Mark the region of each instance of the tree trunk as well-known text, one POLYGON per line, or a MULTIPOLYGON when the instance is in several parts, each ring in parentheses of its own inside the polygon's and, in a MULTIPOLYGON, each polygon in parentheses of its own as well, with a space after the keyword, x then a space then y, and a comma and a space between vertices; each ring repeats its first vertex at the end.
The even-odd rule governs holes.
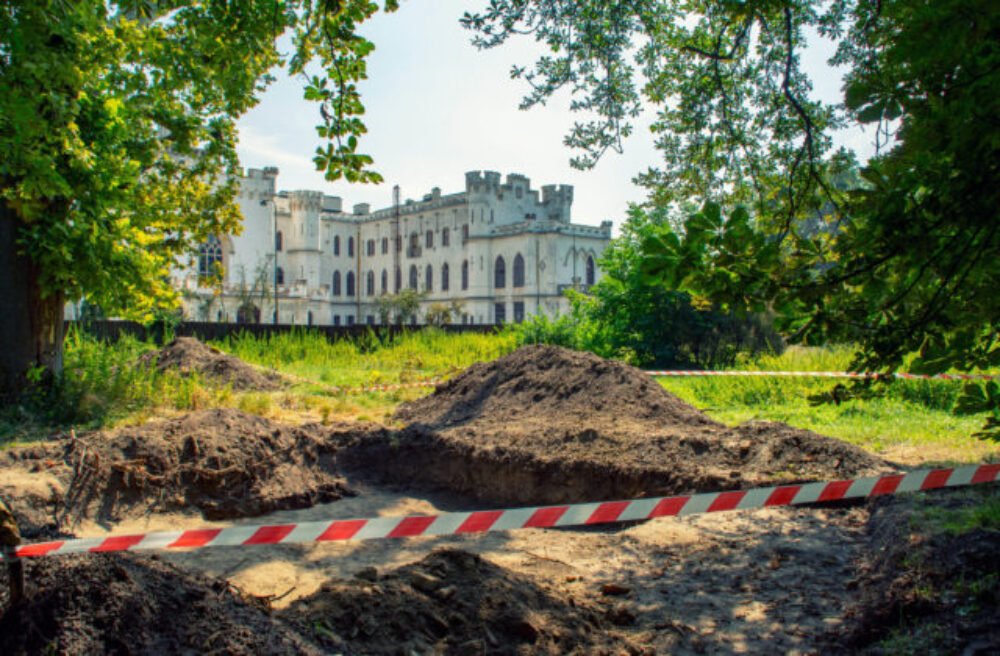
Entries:
POLYGON ((0 404, 14 401, 24 388, 29 371, 41 367, 43 376, 57 375, 62 372, 64 294, 58 293, 44 296, 39 286, 39 267, 26 255, 19 254, 16 242, 21 223, 10 209, 0 204, 0 404))

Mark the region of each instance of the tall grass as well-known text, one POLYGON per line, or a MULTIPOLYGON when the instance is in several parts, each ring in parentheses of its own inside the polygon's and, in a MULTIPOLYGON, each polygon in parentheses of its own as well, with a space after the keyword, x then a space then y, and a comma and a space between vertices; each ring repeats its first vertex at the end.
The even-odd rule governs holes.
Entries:
POLYGON ((380 336, 371 330, 359 339, 328 342, 324 336, 304 329, 267 337, 257 337, 246 333, 215 343, 218 347, 246 361, 328 385, 349 386, 416 381, 451 375, 479 361, 490 361, 512 351, 516 345, 511 334, 452 333, 431 329, 380 336))

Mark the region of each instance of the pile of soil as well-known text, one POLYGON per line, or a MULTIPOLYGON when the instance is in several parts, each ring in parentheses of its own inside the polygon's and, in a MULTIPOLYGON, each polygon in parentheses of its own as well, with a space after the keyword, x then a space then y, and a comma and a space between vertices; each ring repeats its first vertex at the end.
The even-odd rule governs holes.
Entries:
MULTIPOLYGON (((279 620, 271 617, 264 602, 239 592, 223 580, 189 573, 149 556, 88 554, 26 560, 26 599, 10 608, 5 598, 0 605, 0 653, 8 655, 51 653, 68 654, 129 654, 135 653, 320 654, 325 652, 279 620)), ((6 574, 0 574, 6 592, 6 574)))
POLYGON ((173 369, 184 375, 195 373, 218 383, 231 385, 234 390, 246 390, 269 391, 283 387, 283 380, 278 374, 262 371, 249 365, 238 358, 226 354, 191 337, 179 337, 159 350, 144 354, 138 361, 143 365, 154 364, 160 372, 173 369))
POLYGON ((198 508, 208 520, 255 516, 278 510, 303 508, 352 494, 342 478, 332 474, 335 451, 306 427, 291 427, 233 409, 196 411, 181 417, 118 429, 109 433, 97 432, 30 447, 9 450, 0 457, 0 493, 7 498, 23 532, 33 538, 48 523, 62 529, 87 516, 106 522, 148 512, 198 508), (43 480, 48 482, 48 492, 35 490, 43 480))
POLYGON ((576 602, 573 598, 540 588, 536 582, 461 550, 438 550, 418 562, 379 576, 373 567, 359 573, 355 580, 330 580, 314 595, 298 600, 281 612, 281 617, 297 625, 325 647, 338 652, 369 654, 638 654, 645 653, 615 631, 612 622, 598 612, 576 602))
POLYGON ((916 653, 995 654, 1000 650, 1000 569, 997 565, 997 555, 1000 551, 1000 530, 982 527, 956 532, 947 529, 947 518, 981 506, 992 495, 995 509, 998 490, 983 490, 942 491, 926 495, 883 498, 876 503, 868 523, 868 544, 859 566, 857 581, 860 601, 848 613, 849 629, 830 640, 847 653, 916 653))
POLYGON ((402 406, 394 417, 409 425, 387 440, 375 434, 354 435, 346 462, 354 468, 397 483, 439 486, 497 503, 552 503, 674 494, 856 476, 888 470, 885 462, 852 445, 779 423, 754 422, 731 428, 716 422, 663 389, 645 373, 626 364, 552 346, 528 346, 493 362, 477 364, 439 387, 431 395, 402 406))

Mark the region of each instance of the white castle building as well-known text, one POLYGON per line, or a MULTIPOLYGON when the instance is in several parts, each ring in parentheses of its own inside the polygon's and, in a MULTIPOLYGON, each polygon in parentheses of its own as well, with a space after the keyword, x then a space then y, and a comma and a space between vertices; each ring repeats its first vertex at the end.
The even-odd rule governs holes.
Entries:
POLYGON ((436 187, 419 201, 407 200, 372 212, 367 204, 358 204, 345 213, 341 198, 314 191, 276 192, 277 168, 250 169, 242 179, 238 199, 244 218, 242 234, 222 236, 205 244, 192 268, 175 272, 174 283, 183 291, 185 315, 193 320, 274 322, 277 300, 277 322, 284 324, 341 325, 381 323, 379 298, 408 288, 421 292, 420 311, 412 320, 423 324, 430 308, 452 307, 452 323, 491 324, 520 321, 538 312, 553 316, 567 310, 566 288, 585 290, 602 276, 596 261, 611 238, 611 221, 605 221, 598 227, 570 223, 573 187, 550 185, 534 191, 527 177, 510 173, 504 182, 495 171, 466 173, 465 190, 445 195, 436 187), (209 273, 222 267, 221 284, 210 285, 209 273))

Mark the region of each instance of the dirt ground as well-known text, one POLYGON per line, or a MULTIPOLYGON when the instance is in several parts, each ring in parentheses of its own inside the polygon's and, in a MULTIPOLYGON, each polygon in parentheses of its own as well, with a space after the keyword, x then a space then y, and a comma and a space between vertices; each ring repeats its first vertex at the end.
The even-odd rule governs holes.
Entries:
MULTIPOLYGON (((0 653, 187 653, 520 654, 885 653, 902 644, 904 654, 943 644, 945 653, 994 653, 999 644, 997 532, 981 531, 958 539, 921 537, 916 507, 961 505, 965 491, 859 505, 716 513, 589 529, 528 530, 401 540, 221 548, 142 555, 48 557, 27 562, 27 600, 11 608, 0 591, 0 653), (929 638, 919 630, 938 627, 929 638)), ((0 454, 0 492, 35 535, 73 534, 87 537, 212 526, 423 514, 480 508, 491 503, 565 501, 729 488, 762 483, 849 476, 886 469, 885 463, 839 441, 776 424, 756 423, 732 429, 713 422, 628 366, 554 349, 531 348, 516 352, 499 366, 478 365, 397 413, 404 429, 360 425, 292 427, 231 410, 206 411, 144 426, 63 439, 0 454)))
POLYGON ((557 503, 666 495, 805 481, 838 479, 889 471, 888 463, 850 444, 778 423, 754 422, 731 428, 716 422, 663 389, 646 374, 625 364, 552 346, 531 346, 489 363, 479 363, 439 387, 431 395, 401 406, 394 417, 408 426, 395 433, 331 435, 343 444, 342 462, 356 471, 398 484, 431 486, 466 494, 486 502, 501 504, 557 503))
POLYGON ((189 508, 198 510, 208 519, 256 516, 279 509, 307 507, 352 493, 331 464, 336 454, 306 429, 281 424, 233 409, 195 411, 181 417, 107 432, 95 432, 28 447, 7 450, 0 455, 0 494, 7 498, 23 532, 28 538, 70 530, 89 517, 105 525, 131 516, 189 508))
POLYGON ((235 390, 249 390, 266 391, 280 389, 284 383, 283 379, 277 374, 261 370, 202 342, 192 337, 179 337, 157 351, 140 356, 139 363, 147 365, 153 362, 159 371, 173 369, 183 374, 196 373, 219 384, 229 385, 235 390))

